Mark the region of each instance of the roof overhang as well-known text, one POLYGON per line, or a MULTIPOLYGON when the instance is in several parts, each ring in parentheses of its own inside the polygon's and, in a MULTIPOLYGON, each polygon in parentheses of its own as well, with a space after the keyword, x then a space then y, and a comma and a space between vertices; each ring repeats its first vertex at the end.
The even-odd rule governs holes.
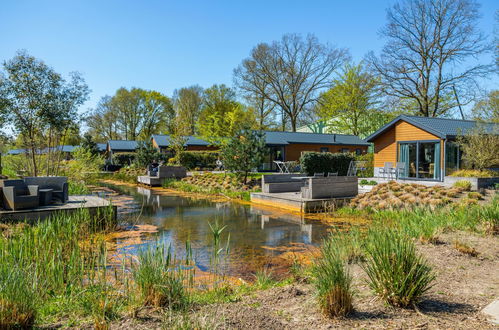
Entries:
POLYGON ((382 127, 378 130, 366 138, 365 141, 369 142, 373 142, 376 138, 390 129, 397 123, 400 121, 404 121, 414 126, 430 133, 442 139, 448 138, 445 134, 444 134, 431 128, 421 124, 417 122, 410 117, 404 115, 400 115, 387 124, 382 127))

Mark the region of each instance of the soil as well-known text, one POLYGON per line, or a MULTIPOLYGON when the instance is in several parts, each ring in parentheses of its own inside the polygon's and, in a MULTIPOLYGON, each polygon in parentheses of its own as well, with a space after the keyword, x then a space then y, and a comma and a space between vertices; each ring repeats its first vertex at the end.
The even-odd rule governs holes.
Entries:
MULTIPOLYGON (((493 329, 493 326, 480 311, 488 304, 499 297, 499 237, 473 235, 468 233, 447 233, 441 235, 438 244, 418 244, 418 250, 427 258, 437 275, 434 285, 426 294, 418 306, 418 310, 389 307, 375 297, 367 287, 365 274, 359 265, 351 265, 356 293, 354 300, 355 311, 348 318, 328 319, 319 312, 315 298, 313 286, 308 283, 297 283, 283 287, 278 287, 257 292, 244 297, 239 302, 199 306, 195 307, 181 318, 188 318, 193 328, 248 329, 318 329, 341 328, 398 328, 425 329, 493 329), (474 257, 460 252, 453 246, 456 241, 466 244, 478 251, 478 255, 474 257)), ((110 329, 153 329, 178 327, 182 322, 177 318, 173 323, 171 315, 143 310, 134 318, 126 318, 112 323, 110 329)))

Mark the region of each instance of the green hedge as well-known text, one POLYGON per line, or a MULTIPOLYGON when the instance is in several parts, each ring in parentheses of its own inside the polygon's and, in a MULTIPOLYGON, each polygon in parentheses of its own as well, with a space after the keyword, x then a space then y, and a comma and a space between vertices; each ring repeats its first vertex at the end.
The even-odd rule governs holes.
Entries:
POLYGON ((338 176, 344 176, 347 174, 350 162, 355 160, 355 156, 351 153, 336 153, 322 152, 324 153, 316 152, 309 152, 303 154, 300 159, 302 171, 308 175, 312 175, 315 173, 319 173, 338 172, 338 176))
POLYGON ((112 158, 114 166, 115 165, 124 166, 128 166, 132 164, 135 160, 136 156, 136 154, 131 152, 124 152, 122 153, 117 153, 113 154, 112 158))
POLYGON ((374 177, 374 168, 373 164, 374 160, 374 154, 372 153, 366 153, 368 154, 358 155, 356 156, 356 160, 359 161, 366 161, 366 170, 357 172, 357 176, 360 177, 369 178, 374 177))
POLYGON ((197 168, 205 168, 214 169, 216 166, 216 161, 219 156, 219 151, 185 151, 179 154, 179 163, 187 169, 190 170, 197 168))

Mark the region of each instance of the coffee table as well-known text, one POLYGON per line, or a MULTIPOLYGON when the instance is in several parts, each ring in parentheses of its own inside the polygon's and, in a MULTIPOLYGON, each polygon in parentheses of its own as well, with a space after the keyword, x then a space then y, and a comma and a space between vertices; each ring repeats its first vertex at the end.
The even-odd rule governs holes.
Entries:
POLYGON ((39 194, 39 205, 42 206, 48 205, 51 203, 53 195, 53 189, 40 189, 38 190, 39 194))

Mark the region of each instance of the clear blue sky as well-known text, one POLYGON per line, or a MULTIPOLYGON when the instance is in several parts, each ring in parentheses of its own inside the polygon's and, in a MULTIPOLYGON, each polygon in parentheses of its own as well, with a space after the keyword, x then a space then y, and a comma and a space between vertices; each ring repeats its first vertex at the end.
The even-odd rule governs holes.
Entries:
MULTIPOLYGON (((32 55, 43 60, 57 71, 65 74, 71 71, 81 72, 92 91, 90 99, 80 110, 84 111, 95 105, 102 95, 111 95, 120 87, 137 87, 156 90, 171 96, 174 89, 195 84, 207 87, 215 83, 232 84, 232 71, 257 43, 279 39, 285 33, 314 33, 321 41, 350 49, 353 58, 358 61, 370 50, 377 52, 384 43, 378 36, 378 32, 385 22, 385 9, 395 1, 383 0, 275 1, 271 0, 227 1, 192 1, 70 0, 48 1, 0 0, 0 62, 12 58, 18 49, 25 49, 32 55)), ((499 9, 499 0, 481 0, 483 17, 479 26, 488 35, 492 35, 494 24, 494 12, 499 9)), ((488 88, 499 87, 497 76, 483 83, 488 88)))

